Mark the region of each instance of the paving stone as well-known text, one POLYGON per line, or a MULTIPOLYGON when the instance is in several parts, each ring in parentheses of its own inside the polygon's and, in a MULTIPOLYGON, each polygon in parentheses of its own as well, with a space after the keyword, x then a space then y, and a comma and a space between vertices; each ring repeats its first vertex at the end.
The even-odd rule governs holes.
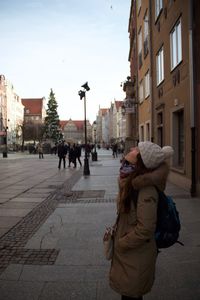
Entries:
POLYGON ((27 215, 31 210, 31 208, 29 209, 16 209, 12 208, 6 209, 0 207, 0 217, 23 217, 27 215))
POLYGON ((7 232, 10 228, 11 227, 2 228, 1 226, 0 231, 0 237, 2 237, 6 232, 7 234, 7 232))
POLYGON ((16 281, 12 281, 12 285, 10 281, 2 281, 1 279, 0 284, 0 300, 38 300, 38 298, 41 292, 44 285, 44 283, 34 282, 28 282, 26 281, 22 282, 16 281))
POLYGON ((108 279, 107 281, 105 277, 104 280, 98 280, 97 285, 97 300, 120 300, 121 298, 121 296, 111 289, 109 286, 108 279))
POLYGON ((27 190, 27 186, 25 185, 20 185, 14 184, 16 185, 11 185, 8 187, 2 188, 2 192, 4 193, 11 192, 11 191, 14 192, 18 192, 16 193, 22 192, 27 190))
POLYGON ((21 194, 18 190, 17 194, 15 191, 11 192, 9 191, 5 192, 7 191, 3 192, 1 190, 1 198, 4 199, 10 199, 14 197, 19 194, 21 194))
POLYGON ((17 224, 21 219, 20 217, 8 216, 1 216, 0 219, 0 228, 10 228, 17 224))
POLYGON ((32 203, 36 202, 41 203, 39 202, 45 201, 43 200, 47 197, 46 196, 40 197, 42 198, 36 197, 27 197, 27 194, 26 197, 18 197, 14 198, 11 200, 9 201, 12 202, 32 202, 32 203))
POLYGON ((41 198, 45 199, 50 193, 49 194, 47 193, 41 193, 43 192, 39 193, 35 193, 29 192, 30 193, 20 194, 21 195, 18 197, 22 198, 28 198, 32 199, 33 198, 37 198, 41 199, 41 198))
POLYGON ((23 265, 16 264, 12 264, 8 266, 2 274, 0 274, 0 280, 13 280, 18 281, 23 268, 23 265))
POLYGON ((40 297, 40 300, 64 300, 68 299, 79 300, 92 300, 96 299, 96 284, 92 282, 84 281, 86 282, 80 282, 76 281, 76 282, 67 281, 63 281, 61 282, 47 283, 44 288, 40 297))
POLYGON ((24 267, 20 277, 21 282, 22 281, 26 280, 31 281, 49 281, 53 282, 66 280, 69 281, 83 281, 87 279, 85 277, 86 273, 86 267, 84 266, 62 266, 54 265, 52 266, 24 265, 24 267))
POLYGON ((39 203, 25 202, 21 203, 21 202, 14 201, 10 202, 10 201, 6 203, 5 203, 0 206, 0 211, 1 209, 1 208, 6 209, 31 209, 37 206, 38 204, 39 203))
MULTIPOLYGON (((36 187, 38 188, 34 188, 30 190, 30 194, 31 193, 40 194, 48 194, 52 192, 52 189, 48 188, 40 188, 36 187)), ((27 193, 28 195, 29 193, 29 192, 27 193)), ((55 188, 54 189, 55 191, 55 188)))
POLYGON ((7 198, 3 197, 5 198, 0 198, 0 204, 2 204, 6 202, 10 201, 8 196, 7 198))

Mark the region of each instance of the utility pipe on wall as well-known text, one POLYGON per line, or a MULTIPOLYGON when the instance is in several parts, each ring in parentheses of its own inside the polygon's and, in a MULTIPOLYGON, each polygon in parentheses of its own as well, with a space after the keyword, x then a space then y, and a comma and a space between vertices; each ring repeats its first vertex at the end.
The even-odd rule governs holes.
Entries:
POLYGON ((193 52, 193 0, 190 0, 189 3, 189 59, 190 79, 190 117, 191 137, 191 186, 190 193, 193 198, 196 194, 196 135, 196 130, 195 113, 195 109, 194 88, 194 66, 193 61, 194 57, 193 52))

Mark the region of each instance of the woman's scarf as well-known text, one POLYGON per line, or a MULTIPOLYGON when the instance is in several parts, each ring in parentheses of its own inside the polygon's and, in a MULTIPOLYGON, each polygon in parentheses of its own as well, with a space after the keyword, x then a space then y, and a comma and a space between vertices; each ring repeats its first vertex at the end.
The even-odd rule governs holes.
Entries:
POLYGON ((124 160, 122 163, 121 167, 120 168, 120 179, 121 179, 125 178, 131 174, 135 171, 135 165, 130 164, 128 161, 124 160))
POLYGON ((131 182, 134 177, 138 175, 136 173, 136 169, 135 165, 130 164, 128 161, 124 160, 120 168, 119 185, 118 205, 118 211, 124 212, 128 210, 127 209, 129 210, 130 206, 130 196, 132 193, 133 192, 133 188, 131 182))

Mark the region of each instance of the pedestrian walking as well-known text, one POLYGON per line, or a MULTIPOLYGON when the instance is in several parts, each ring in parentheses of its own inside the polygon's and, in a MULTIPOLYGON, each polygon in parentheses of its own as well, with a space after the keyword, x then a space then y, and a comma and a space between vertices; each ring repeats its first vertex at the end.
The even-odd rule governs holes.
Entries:
POLYGON ((68 167, 71 167, 71 163, 75 164, 74 165, 74 168, 76 168, 76 156, 75 149, 75 145, 71 146, 70 144, 69 149, 68 160, 69 162, 68 167))
POLYGON ((58 156, 59 158, 59 162, 58 166, 59 170, 61 167, 61 163, 63 160, 63 166, 65 169, 66 165, 66 156, 67 152, 66 150, 67 148, 65 146, 64 141, 63 141, 59 143, 57 149, 58 156))
POLYGON ((43 147, 41 143, 38 143, 37 148, 39 156, 39 159, 43 159, 44 158, 43 151, 43 147))
POLYGON ((118 147, 117 143, 116 143, 112 145, 112 154, 114 158, 117 158, 118 154, 118 147))
POLYGON ((82 166, 82 163, 80 158, 81 156, 81 146, 77 144, 75 147, 75 155, 78 160, 80 166, 82 166))
POLYGON ((121 295, 121 300, 135 299, 139 300, 143 299, 143 295, 147 293, 151 290, 154 281, 156 260, 158 252, 156 246, 154 235, 156 225, 157 213, 158 194, 157 189, 162 191, 165 189, 167 177, 169 172, 169 168, 165 160, 173 155, 173 151, 172 147, 168 146, 162 148, 156 144, 149 142, 140 142, 136 148, 132 148, 130 152, 125 157, 125 159, 120 169, 119 184, 119 191, 117 201, 117 210, 118 214, 117 221, 116 230, 114 234, 114 251, 110 271, 110 287, 121 295))

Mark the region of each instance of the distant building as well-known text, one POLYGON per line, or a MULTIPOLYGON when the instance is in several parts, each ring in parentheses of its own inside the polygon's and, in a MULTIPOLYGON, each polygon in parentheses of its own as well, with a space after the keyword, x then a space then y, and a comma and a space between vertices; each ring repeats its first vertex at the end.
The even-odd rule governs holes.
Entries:
POLYGON ((4 75, 0 75, 0 138, 1 136, 0 143, 2 145, 7 143, 9 149, 14 149, 21 144, 21 138, 22 134, 21 127, 23 123, 24 117, 24 107, 21 102, 21 99, 15 92, 13 84, 6 79, 4 75))
POLYGON ((123 101, 119 101, 115 100, 114 102, 113 109, 113 138, 118 142, 124 139, 125 137, 125 130, 124 125, 125 117, 122 113, 122 109, 121 109, 124 102, 123 101))
POLYGON ((24 119, 25 123, 31 123, 29 122, 36 124, 41 123, 39 124, 43 123, 46 116, 45 103, 46 99, 43 97, 41 98, 22 98, 22 103, 24 106, 25 107, 24 112, 24 119))
MULTIPOLYGON (((79 143, 84 144, 85 142, 85 124, 84 120, 74 120, 70 119, 68 120, 60 120, 60 125, 64 140, 68 143, 79 143)), ((92 127, 89 121, 87 119, 87 142, 90 143, 92 142, 92 127)))
POLYGON ((3 145, 4 143, 5 128, 7 127, 7 109, 6 92, 6 86, 5 77, 4 75, 0 75, 0 144, 3 145))

